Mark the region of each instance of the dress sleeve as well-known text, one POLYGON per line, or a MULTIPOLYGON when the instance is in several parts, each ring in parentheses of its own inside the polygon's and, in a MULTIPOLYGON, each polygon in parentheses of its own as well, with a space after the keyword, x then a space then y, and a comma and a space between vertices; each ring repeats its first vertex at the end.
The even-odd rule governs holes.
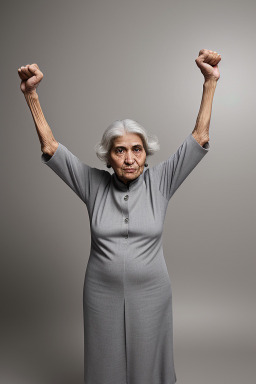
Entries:
POLYGON ((186 138, 182 144, 175 153, 166 160, 153 167, 153 171, 155 174, 159 189, 163 196, 168 200, 172 197, 175 192, 191 172, 201 160, 208 152, 210 148, 209 142, 205 143, 203 147, 198 143, 191 133, 186 138))
POLYGON ((84 163, 77 157, 68 150, 65 146, 58 142, 58 147, 54 154, 51 157, 47 154, 41 154, 41 161, 48 166, 70 187, 79 197, 87 206, 90 199, 95 189, 100 182, 104 171, 99 169, 90 167, 84 163))

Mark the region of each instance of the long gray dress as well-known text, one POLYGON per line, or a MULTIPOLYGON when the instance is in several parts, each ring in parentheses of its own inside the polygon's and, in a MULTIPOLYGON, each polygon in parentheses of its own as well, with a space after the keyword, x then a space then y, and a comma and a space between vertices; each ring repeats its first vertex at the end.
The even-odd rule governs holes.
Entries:
POLYGON ((209 142, 202 147, 190 133, 176 152, 166 160, 150 168, 145 168, 142 174, 127 186, 113 173, 86 165, 60 143, 56 151, 52 157, 42 154, 40 159, 51 168, 80 198, 85 203, 89 215, 91 234, 91 249, 85 275, 83 295, 84 331, 84 384, 174 384, 177 380, 174 367, 173 348, 172 297, 171 285, 162 246, 163 225, 169 200, 181 184, 209 150, 209 142))

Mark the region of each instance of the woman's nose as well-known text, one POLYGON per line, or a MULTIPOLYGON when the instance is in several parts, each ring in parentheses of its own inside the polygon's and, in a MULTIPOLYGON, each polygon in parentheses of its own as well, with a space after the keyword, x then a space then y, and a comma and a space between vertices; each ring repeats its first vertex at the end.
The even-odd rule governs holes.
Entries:
POLYGON ((134 161, 132 153, 128 152, 127 153, 126 157, 125 162, 129 164, 132 164, 134 161))

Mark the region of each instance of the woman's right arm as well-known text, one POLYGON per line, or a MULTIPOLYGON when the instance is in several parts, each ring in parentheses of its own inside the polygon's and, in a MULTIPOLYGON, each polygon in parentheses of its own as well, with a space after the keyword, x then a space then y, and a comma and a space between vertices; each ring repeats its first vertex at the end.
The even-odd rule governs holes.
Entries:
POLYGON ((40 70, 37 64, 33 64, 20 67, 18 71, 19 76, 22 81, 20 87, 23 93, 32 115, 41 146, 42 153, 53 156, 58 147, 58 143, 54 137, 52 131, 47 122, 45 118, 42 110, 40 104, 38 95, 36 89, 43 77, 43 74, 40 70))
POLYGON ((58 147, 58 143, 54 137, 52 131, 47 122, 42 111, 40 104, 38 95, 36 91, 28 93, 24 93, 25 98, 32 114, 36 129, 41 145, 41 149, 43 153, 48 155, 53 156, 58 147))
POLYGON ((43 75, 36 63, 25 67, 21 67, 18 71, 19 75, 22 80, 20 87, 24 95, 33 117, 40 142, 42 151, 41 160, 55 172, 81 199, 88 207, 93 206, 93 202, 99 186, 104 175, 106 183, 110 178, 110 174, 109 172, 90 167, 90 166, 84 163, 65 146, 54 138, 53 134, 43 114, 36 91, 36 89, 43 76, 43 75))

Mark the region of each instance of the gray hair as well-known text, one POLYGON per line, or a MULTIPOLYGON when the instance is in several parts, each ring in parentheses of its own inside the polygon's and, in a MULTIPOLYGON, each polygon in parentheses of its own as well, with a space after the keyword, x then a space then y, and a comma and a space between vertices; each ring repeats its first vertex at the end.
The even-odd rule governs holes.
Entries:
POLYGON ((108 126, 104 132, 102 138, 100 142, 96 144, 95 148, 96 154, 98 158, 106 163, 108 162, 109 153, 112 147, 113 142, 115 138, 122 136, 126 133, 133 133, 137 134, 141 137, 145 151, 147 156, 153 155, 156 151, 160 149, 158 138, 154 135, 148 134, 146 130, 136 121, 129 119, 122 120, 117 120, 108 126))

